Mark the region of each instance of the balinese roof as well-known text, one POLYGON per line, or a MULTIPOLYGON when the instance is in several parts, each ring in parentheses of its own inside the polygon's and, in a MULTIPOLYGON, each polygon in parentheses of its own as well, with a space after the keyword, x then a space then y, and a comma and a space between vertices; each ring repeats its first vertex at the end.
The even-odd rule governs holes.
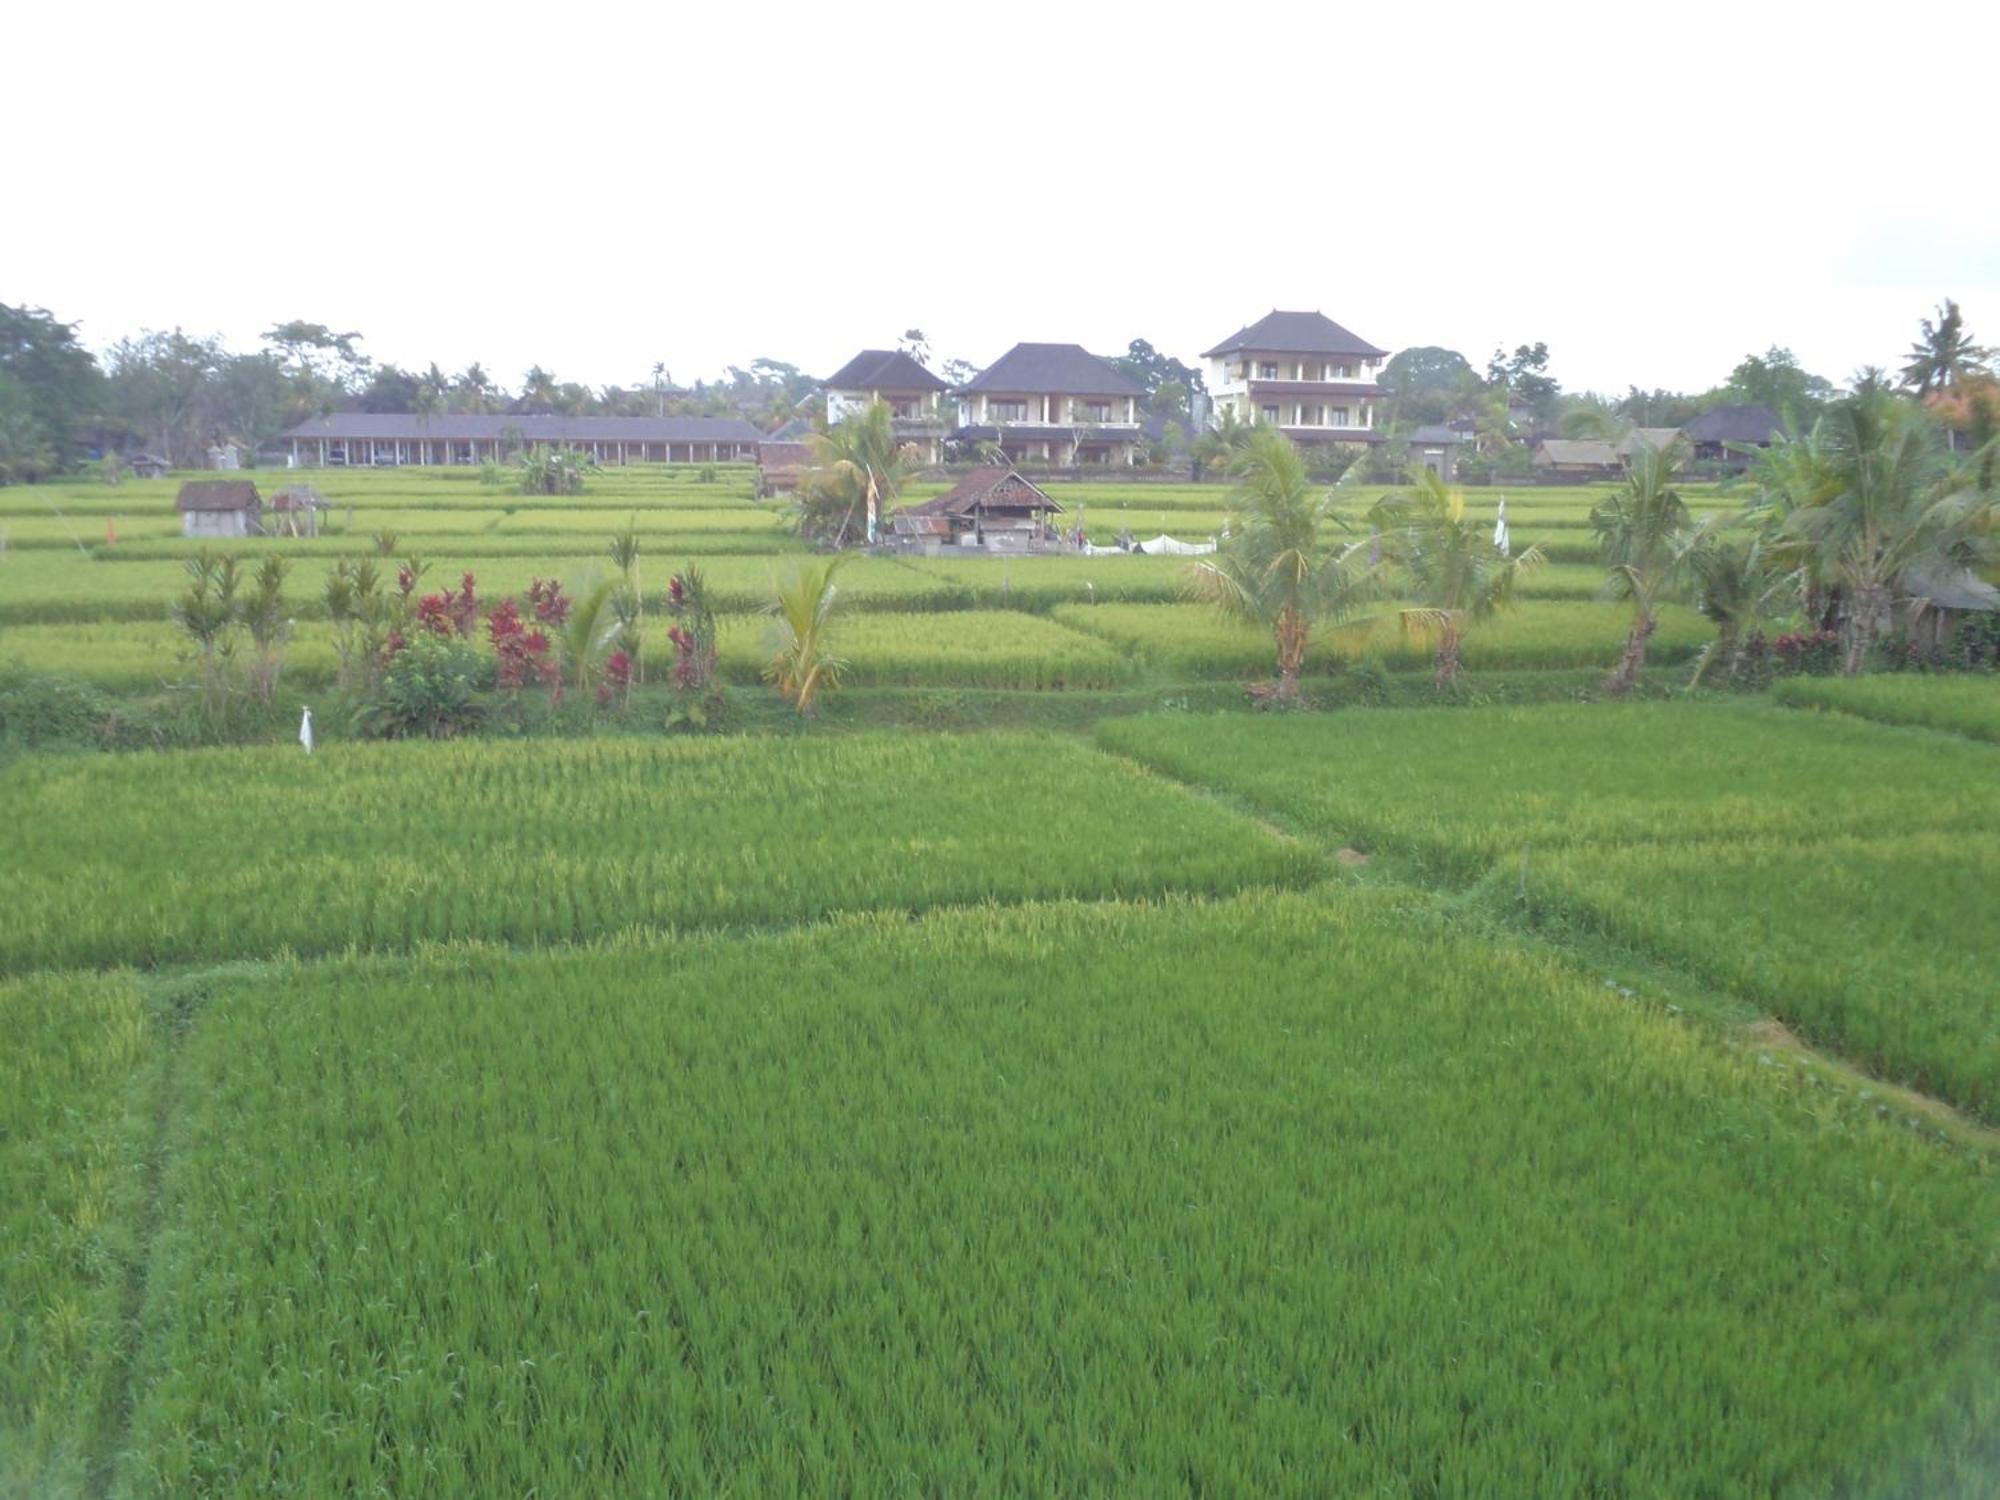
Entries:
POLYGON ((971 472, 948 492, 924 503, 904 508, 906 513, 921 516, 960 516, 972 514, 976 510, 993 508, 1043 510, 1061 513, 1063 507, 1030 481, 1012 470, 1000 467, 986 467, 971 472))
POLYGON ((932 373, 913 357, 901 351, 881 350, 864 350, 822 383, 824 387, 834 390, 942 391, 948 389, 948 383, 932 373))
POLYGON ((755 444, 765 435, 748 421, 737 418, 580 417, 549 414, 455 414, 420 417, 413 414, 332 413, 300 424, 281 435, 286 439, 488 441, 517 436, 527 442, 714 442, 755 444))
POLYGON ((1610 443, 1597 440, 1546 439, 1540 443, 1534 456, 1536 461, 1558 466, 1590 466, 1612 468, 1618 467, 1618 455, 1610 443))
POLYGON ((1758 404, 1737 404, 1716 407, 1696 417, 1681 429, 1690 441, 1701 443, 1734 443, 1768 445, 1783 435, 1782 423, 1769 407, 1758 404))
POLYGON ((811 421, 803 417, 793 417, 766 436, 766 442, 802 442, 815 430, 811 421))
POLYGON ((1629 458, 1635 455, 1643 445, 1662 452, 1681 436, 1680 429, 1635 427, 1621 438, 1615 446, 1616 453, 1621 457, 1629 458))
POLYGON ((774 441, 762 441, 757 446, 756 461, 761 468, 788 468, 805 466, 811 462, 811 448, 806 442, 774 441))
POLYGON ((1968 569, 1956 566, 1932 570, 1910 568, 1902 581, 1910 597, 1927 600, 1931 606, 1942 609, 1988 612, 2000 611, 2000 590, 1968 569))
POLYGON ((1366 358, 1385 358, 1387 353, 1316 311, 1273 311, 1201 355, 1205 359, 1237 352, 1264 352, 1354 356, 1366 358))
POLYGON ((1438 445, 1455 445, 1465 441, 1465 435, 1451 426, 1440 424, 1426 424, 1415 427, 1408 435, 1408 441, 1415 444, 1438 445))
POLYGON ((254 483, 247 480, 192 480, 183 483, 177 497, 177 510, 181 512, 224 512, 261 508, 261 499, 254 483))
POLYGON ((1146 394, 1141 386, 1103 359, 1074 344, 1020 343, 960 389, 967 392, 1034 393, 1136 397, 1146 394))

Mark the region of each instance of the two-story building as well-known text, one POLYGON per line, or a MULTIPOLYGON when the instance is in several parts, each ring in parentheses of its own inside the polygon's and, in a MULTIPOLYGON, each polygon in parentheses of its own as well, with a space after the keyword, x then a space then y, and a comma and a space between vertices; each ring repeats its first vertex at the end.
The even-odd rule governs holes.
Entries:
POLYGON ((1009 461, 1062 467, 1092 465, 1129 466, 1140 453, 1143 388, 1108 362, 1074 344, 1020 343, 959 390, 959 443, 996 443, 1009 461))
POLYGON ((1210 364, 1208 379, 1215 415, 1231 409, 1240 421, 1275 426, 1298 443, 1372 443, 1382 440, 1374 421, 1382 395, 1378 372, 1389 354, 1317 312, 1274 311, 1203 353, 1210 364))
POLYGON ((942 443, 951 426, 940 400, 949 385, 906 352, 887 350, 864 350, 822 383, 826 396, 826 420, 831 426, 878 400, 890 406, 896 438, 917 448, 926 464, 940 463, 942 443))

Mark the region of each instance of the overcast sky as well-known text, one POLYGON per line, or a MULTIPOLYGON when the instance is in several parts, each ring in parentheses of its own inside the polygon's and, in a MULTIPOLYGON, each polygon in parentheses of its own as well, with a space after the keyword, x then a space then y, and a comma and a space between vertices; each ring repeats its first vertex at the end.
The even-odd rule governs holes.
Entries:
POLYGON ((1443 343, 1482 365, 1494 346, 1545 339, 1566 388, 1710 387, 1745 353, 1781 343, 1833 378, 1901 357, 1921 316, 1950 294, 1985 341, 2000 342, 2000 211, 1990 168, 2000 5, 1682 4, 1655 6, 1363 6, 819 5, 156 5, 34 7, 11 12, 0 128, 9 144, 0 301, 46 305, 98 347, 141 328, 179 326, 248 348, 269 324, 296 316, 362 332, 376 359, 457 369, 475 358, 511 386, 532 361, 592 385, 645 382, 656 359, 681 383, 768 355, 825 375, 854 352, 921 326, 939 356, 988 363, 1017 340, 1072 341, 1112 354, 1139 336, 1186 360, 1271 308, 1316 308, 1384 348, 1443 343))

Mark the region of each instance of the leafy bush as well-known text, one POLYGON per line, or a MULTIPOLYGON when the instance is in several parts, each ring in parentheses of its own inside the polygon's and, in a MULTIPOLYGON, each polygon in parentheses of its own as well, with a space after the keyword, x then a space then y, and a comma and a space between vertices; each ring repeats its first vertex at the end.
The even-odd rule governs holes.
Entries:
POLYGON ((415 632, 391 658, 372 694, 357 708, 356 723, 363 733, 382 738, 450 738, 476 727, 484 714, 476 696, 488 669, 485 659, 458 637, 426 631, 415 632))
POLYGON ((95 743, 115 712, 115 703, 98 688, 66 676, 38 674, 0 680, 0 737, 26 746, 95 743))

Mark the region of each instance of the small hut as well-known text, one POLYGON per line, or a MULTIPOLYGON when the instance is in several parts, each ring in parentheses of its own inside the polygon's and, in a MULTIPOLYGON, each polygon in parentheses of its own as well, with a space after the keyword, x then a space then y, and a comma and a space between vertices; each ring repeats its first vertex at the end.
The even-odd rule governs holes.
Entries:
POLYGON ((248 480, 196 480, 183 483, 175 503, 181 516, 184 536, 191 538, 226 538, 247 536, 261 533, 262 500, 254 484, 248 480))
POLYGON ((963 547, 983 547, 997 551, 1026 551, 1050 539, 1049 517, 1062 513, 1063 507, 1033 483, 1009 468, 989 467, 975 470, 944 495, 898 512, 890 529, 899 537, 934 538, 963 547))
POLYGON ((1615 447, 1616 455, 1628 465, 1632 464, 1645 449, 1664 453, 1681 435, 1680 430, 1675 428, 1634 427, 1619 440, 1615 447))
POLYGON ((143 453, 131 459, 127 467, 134 476, 143 479, 155 479, 165 477, 171 468, 167 460, 155 454, 143 453))
POLYGON ((296 483, 287 485, 275 492, 270 501, 270 508, 275 517, 270 528, 272 534, 296 537, 317 537, 320 532, 322 515, 330 509, 330 501, 310 484, 296 483))
POLYGON ((1594 440, 1546 439, 1539 443, 1533 452, 1532 463, 1537 480, 1547 483, 1579 483, 1618 477, 1621 469, 1619 457, 1610 443, 1594 440))
POLYGON ((805 441, 763 441, 756 444, 757 464, 757 497, 764 499, 796 491, 805 470, 811 466, 812 459, 810 447, 805 441))
POLYGON ((2000 613, 2000 590, 1965 567, 1950 566, 1936 570, 1910 569, 1903 579, 1904 590, 1916 608, 1912 624, 1912 638, 1922 649, 1935 650, 1950 646, 1960 625, 1974 618, 2000 613))

